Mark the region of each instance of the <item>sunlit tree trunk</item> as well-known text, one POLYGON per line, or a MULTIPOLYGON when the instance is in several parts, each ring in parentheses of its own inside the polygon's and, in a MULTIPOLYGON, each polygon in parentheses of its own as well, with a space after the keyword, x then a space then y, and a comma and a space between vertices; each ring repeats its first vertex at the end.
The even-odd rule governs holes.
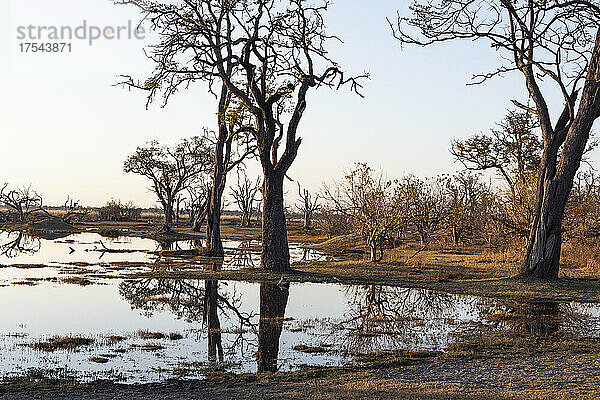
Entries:
POLYGON ((289 270, 290 264, 290 259, 286 227, 286 221, 283 203, 283 175, 276 172, 265 172, 264 176, 263 191, 263 225, 262 229, 263 237, 263 246, 261 258, 261 263, 262 267, 270 271, 283 272, 289 270))
MULTIPOLYGON (((541 278, 558 278, 562 237, 561 229, 565 208, 573 183, 574 179, 583 157, 594 121, 600 116, 600 28, 597 33, 594 50, 591 56, 586 79, 577 113, 569 126, 561 121, 569 115, 565 110, 554 130, 547 127, 544 133, 544 149, 539 169, 536 208, 525 256, 521 271, 523 275, 541 278)), ((528 83, 532 92, 536 90, 531 79, 528 83)))
POLYGON ((209 255, 221 258, 224 254, 221 236, 221 231, 220 227, 222 202, 223 194, 226 184, 227 171, 231 149, 231 144, 228 140, 228 126, 226 117, 227 107, 230 95, 225 85, 223 84, 219 100, 217 120, 219 126, 214 158, 212 188, 209 197, 207 211, 207 250, 209 255))

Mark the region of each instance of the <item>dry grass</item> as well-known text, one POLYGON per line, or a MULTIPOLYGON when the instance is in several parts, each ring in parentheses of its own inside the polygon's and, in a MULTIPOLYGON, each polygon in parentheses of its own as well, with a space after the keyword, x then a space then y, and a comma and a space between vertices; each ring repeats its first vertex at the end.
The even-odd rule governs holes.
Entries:
POLYGON ((39 350, 50 352, 64 349, 69 350, 73 350, 78 347, 83 346, 87 346, 93 343, 94 339, 90 338, 75 336, 65 336, 63 337, 57 336, 51 338, 46 341, 42 341, 36 342, 31 345, 34 349, 39 350))
POLYGON ((151 339, 163 339, 166 337, 164 333, 158 332, 153 332, 146 330, 137 330, 136 335, 142 339, 148 340, 151 339))
POLYGON ((118 343, 122 341, 126 340, 126 337, 118 335, 112 335, 107 337, 108 341, 112 344, 118 343))
POLYGON ((106 363, 110 361, 108 358, 99 356, 93 356, 89 358, 89 361, 102 364, 106 363))
POLYGON ((164 348, 165 347, 157 343, 148 343, 150 344, 145 344, 140 347, 142 350, 147 351, 156 351, 160 350, 164 348))
POLYGON ((80 277, 69 277, 62 279, 62 283, 69 284, 73 284, 83 286, 87 286, 92 284, 93 282, 90 280, 86 278, 80 277))
POLYGON ((590 240, 585 242, 573 241, 563 244, 561 255, 561 262, 563 270, 570 276, 579 277, 600 276, 600 242, 594 240, 590 240))

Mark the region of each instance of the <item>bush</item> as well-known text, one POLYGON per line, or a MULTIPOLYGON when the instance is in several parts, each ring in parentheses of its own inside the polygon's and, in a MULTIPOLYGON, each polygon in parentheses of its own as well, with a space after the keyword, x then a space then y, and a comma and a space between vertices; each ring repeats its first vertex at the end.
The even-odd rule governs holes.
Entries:
POLYGON ((134 206, 132 202, 124 204, 119 200, 111 199, 107 204, 99 209, 99 217, 101 221, 134 221, 138 220, 141 216, 141 209, 134 206))

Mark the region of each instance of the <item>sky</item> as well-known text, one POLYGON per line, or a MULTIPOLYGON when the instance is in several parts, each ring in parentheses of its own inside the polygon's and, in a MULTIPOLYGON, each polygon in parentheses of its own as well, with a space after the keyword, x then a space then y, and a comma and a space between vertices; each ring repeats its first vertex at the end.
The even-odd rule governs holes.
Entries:
MULTIPOLYGON (((134 8, 114 5, 111 0, 1 0, 0 7, 0 180, 17 186, 30 185, 44 196, 45 204, 62 204, 68 195, 86 205, 99 206, 112 198, 133 202, 142 207, 156 206, 156 200, 145 178, 122 172, 123 160, 139 146, 155 138, 166 145, 200 133, 203 127, 215 128, 216 101, 201 84, 176 94, 165 108, 153 103, 147 110, 145 94, 116 86, 122 74, 144 79, 154 67, 142 50, 153 39, 149 32, 144 40, 124 37, 118 40, 97 40, 91 45, 85 40, 73 40, 71 53, 21 53, 18 35, 20 26, 81 26, 116 27, 139 22, 139 15, 134 8)), ((303 142, 289 175, 314 192, 324 183, 337 179, 356 162, 366 162, 392 178, 408 174, 430 176, 460 170, 448 152, 451 138, 462 138, 487 131, 504 116, 512 98, 527 101, 522 77, 516 73, 475 86, 467 85, 474 73, 486 72, 498 65, 499 55, 483 42, 454 42, 426 48, 401 47, 393 37, 386 19, 407 11, 407 0, 335 0, 327 14, 328 32, 337 34, 345 43, 331 46, 332 55, 347 72, 369 72, 370 79, 364 82, 363 98, 344 90, 319 89, 310 93, 307 108, 299 129, 303 142)), ((286 188, 290 205, 296 201, 296 183, 288 183, 286 188)), ((250 177, 260 174, 259 162, 251 161, 247 167, 250 177)), ((553 109, 561 108, 560 97, 551 95, 550 104, 553 109)), ((592 160, 595 164, 599 155, 594 153, 592 160)))

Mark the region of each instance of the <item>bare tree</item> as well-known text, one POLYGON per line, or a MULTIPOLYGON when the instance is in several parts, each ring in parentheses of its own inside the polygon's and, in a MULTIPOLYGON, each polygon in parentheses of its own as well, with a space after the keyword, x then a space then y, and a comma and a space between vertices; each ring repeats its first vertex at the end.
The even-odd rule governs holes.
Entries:
POLYGON ((221 85, 220 103, 226 103, 225 91, 242 104, 253 120, 252 125, 244 128, 252 137, 257 149, 263 170, 263 241, 262 266, 267 270, 286 271, 290 265, 285 216, 283 206, 283 184, 285 175, 295 159, 301 140, 297 136, 297 130, 306 108, 308 91, 321 87, 339 87, 347 83, 356 91, 360 86, 355 78, 346 78, 339 65, 329 57, 326 47, 329 41, 338 39, 325 32, 324 14, 328 8, 328 3, 314 5, 302 0, 289 0, 281 2, 270 0, 219 2, 208 0, 187 0, 181 3, 135 0, 118 0, 118 4, 132 4, 138 7, 161 41, 152 47, 150 56, 157 65, 154 75, 144 82, 136 82, 128 77, 124 83, 149 90, 149 101, 158 93, 163 93, 167 98, 178 89, 198 80, 221 85))
POLYGON ((210 148, 205 137, 193 137, 185 140, 173 147, 162 146, 156 141, 152 141, 144 147, 138 147, 134 154, 128 157, 124 164, 124 171, 134 173, 146 177, 152 181, 151 189, 158 197, 164 211, 164 229, 169 230, 173 223, 174 209, 174 204, 179 194, 196 178, 201 174, 210 170, 211 164, 209 160, 210 148))
POLYGON ((417 1, 411 6, 412 17, 398 16, 396 23, 390 24, 401 43, 425 46, 435 43, 458 39, 487 40, 502 56, 502 65, 490 72, 473 76, 475 84, 512 71, 518 71, 523 75, 528 93, 534 104, 531 108, 521 102, 513 101, 519 107, 536 115, 542 132, 543 148, 538 170, 536 202, 533 221, 521 271, 523 275, 547 278, 558 278, 562 237, 561 228, 566 203, 585 150, 593 123, 600 115, 600 7, 596 1, 574 0, 535 1, 531 0, 435 0, 431 1, 417 1), (552 112, 548 103, 548 92, 558 90, 563 99, 562 110, 552 112), (551 115, 559 115, 553 123, 551 115))
POLYGON ((187 187, 187 193, 186 206, 189 216, 193 232, 200 232, 206 219, 209 197, 211 189, 211 184, 201 181, 187 187))
POLYGON ((8 183, 5 183, 3 187, 0 190, 0 204, 8 209, 10 213, 16 214, 16 217, 19 222, 25 222, 33 211, 41 210, 43 204, 43 200, 41 196, 29 186, 24 186, 24 187, 12 190, 8 188, 8 183))
POLYGON ((231 195, 242 214, 241 222, 241 226, 250 226, 252 222, 252 218, 254 210, 254 205, 257 201, 257 197, 260 187, 260 178, 259 176, 255 182, 249 179, 243 170, 242 173, 238 173, 237 185, 231 188, 231 195))
POLYGON ((308 231, 311 227, 312 223, 313 215, 320 207, 319 202, 320 198, 319 194, 311 194, 308 189, 302 190, 299 181, 298 183, 298 191, 301 202, 297 208, 303 215, 303 229, 308 231))
POLYGON ((88 211, 84 209, 80 204, 79 201, 75 201, 72 197, 68 196, 63 206, 65 213, 62 217, 62 221, 70 224, 75 217, 81 217, 88 214, 88 211))
POLYGON ((209 254, 213 256, 223 256, 224 252, 221 238, 220 223, 223 206, 223 197, 228 173, 237 168, 248 158, 255 155, 256 147, 252 142, 248 132, 252 129, 243 108, 231 106, 232 94, 223 84, 219 102, 218 121, 219 127, 218 135, 215 141, 214 166, 212 180, 212 187, 209 193, 206 210, 207 218, 207 249, 209 254))

